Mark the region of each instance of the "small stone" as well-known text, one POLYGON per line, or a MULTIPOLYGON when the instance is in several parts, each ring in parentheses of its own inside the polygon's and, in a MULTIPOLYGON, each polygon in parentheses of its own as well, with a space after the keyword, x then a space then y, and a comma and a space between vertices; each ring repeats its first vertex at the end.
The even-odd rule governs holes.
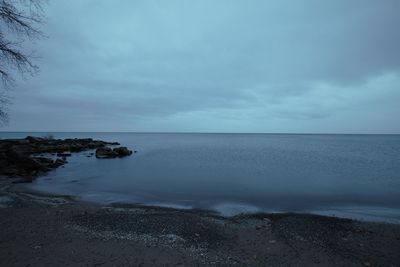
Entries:
POLYGON ((269 243, 272 244, 276 243, 276 240, 269 240, 269 243))
POLYGON ((57 153, 58 158, 59 157, 63 157, 61 158, 66 157, 70 157, 71 155, 71 153, 57 153))
POLYGON ((271 220, 267 218, 263 218, 263 220, 267 223, 271 223, 272 221, 271 220))

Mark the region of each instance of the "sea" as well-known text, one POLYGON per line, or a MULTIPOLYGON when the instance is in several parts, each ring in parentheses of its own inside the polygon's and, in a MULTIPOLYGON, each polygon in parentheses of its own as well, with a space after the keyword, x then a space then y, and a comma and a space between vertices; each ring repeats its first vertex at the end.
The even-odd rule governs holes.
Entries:
POLYGON ((127 203, 187 209, 202 209, 214 211, 224 216, 232 216, 243 213, 269 212, 274 213, 289 212, 318 214, 371 221, 381 221, 400 224, 400 135, 295 134, 186 133, 77 133, 55 132, 51 133, 1 132, 0 138, 13 138, 24 137, 28 135, 43 136, 50 134, 56 138, 90 138, 108 141, 116 141, 137 152, 128 157, 113 159, 97 159, 88 153, 92 152, 73 153, 65 166, 52 171, 28 185, 30 189, 51 193, 75 196, 83 201, 95 202, 100 204, 127 203))

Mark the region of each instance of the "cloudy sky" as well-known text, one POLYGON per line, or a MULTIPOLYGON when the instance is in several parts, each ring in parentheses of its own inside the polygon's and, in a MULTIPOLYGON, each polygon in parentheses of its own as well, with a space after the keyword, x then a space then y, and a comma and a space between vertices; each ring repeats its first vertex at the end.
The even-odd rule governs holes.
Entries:
POLYGON ((41 57, 37 61, 41 72, 33 78, 19 80, 10 94, 14 99, 10 109, 10 124, 0 130, 13 131, 92 131, 239 132, 340 133, 400 133, 400 0, 343 0, 327 1, 313 0, 295 1, 217 0, 202 1, 170 0, 113 1, 99 0, 50 0, 46 8, 47 21, 42 30, 49 37, 28 45, 41 57))

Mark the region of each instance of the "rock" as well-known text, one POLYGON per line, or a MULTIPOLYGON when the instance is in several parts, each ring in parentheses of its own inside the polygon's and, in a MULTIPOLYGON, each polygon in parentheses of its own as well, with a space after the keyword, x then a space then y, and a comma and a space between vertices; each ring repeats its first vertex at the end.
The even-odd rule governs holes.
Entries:
POLYGON ((132 151, 130 150, 126 147, 117 147, 119 148, 114 148, 113 151, 117 153, 119 157, 121 157, 128 156, 132 154, 132 151))
POLYGON ((270 219, 265 217, 264 219, 263 217, 264 222, 265 222, 269 224, 272 222, 270 219))
POLYGON ((112 150, 111 148, 107 147, 102 147, 97 149, 96 150, 96 158, 114 158, 118 156, 118 153, 112 150))
POLYGON ((112 149, 108 147, 101 147, 96 150, 96 157, 99 158, 108 158, 123 157, 128 156, 132 154, 132 151, 130 150, 126 147, 120 147, 112 149))
MULTIPOLYGON (((120 145, 116 142, 106 142, 89 138, 80 139, 76 138, 72 139, 56 139, 48 137, 39 137, 29 136, 23 139, 0 139, 0 175, 5 175, 11 177, 30 177, 31 180, 41 173, 46 172, 58 167, 62 167, 67 162, 66 158, 72 155, 68 152, 79 152, 91 149, 98 149, 96 152, 96 157, 101 158, 111 158, 129 156, 132 152, 125 147, 116 148, 115 150, 104 147, 107 145, 120 145), (48 153, 52 153, 52 157, 56 155, 61 158, 54 160, 47 156, 48 153)), ((94 156, 94 153, 89 154, 94 156)))
POLYGON ((60 157, 70 157, 71 155, 71 153, 57 153, 57 156, 60 157))
POLYGON ((89 149, 93 149, 97 148, 104 147, 104 144, 103 143, 95 142, 89 142, 87 145, 87 146, 89 149))
POLYGON ((9 166, 2 168, 1 169, 1 174, 7 175, 10 176, 14 176, 18 174, 19 170, 14 164, 13 166, 9 166))
POLYGON ((23 145, 15 145, 9 148, 11 149, 8 150, 12 150, 17 152, 18 153, 23 154, 27 154, 34 153, 34 147, 33 147, 29 145, 21 144, 23 145))
POLYGON ((0 168, 4 168, 8 166, 9 165, 7 160, 3 159, 0 159, 0 168))
POLYGON ((28 183, 32 183, 33 181, 33 179, 20 179, 16 180, 12 182, 13 184, 28 183))
POLYGON ((53 164, 54 161, 52 159, 44 157, 33 157, 33 159, 34 159, 40 163, 43 164, 48 164, 46 165, 53 164))
POLYGON ((11 150, 7 152, 7 154, 9 161, 22 168, 28 170, 38 170, 42 169, 43 166, 36 160, 24 154, 16 152, 17 151, 11 150))
POLYGON ((27 136, 25 139, 31 143, 36 143, 44 141, 44 138, 39 137, 27 136))
POLYGON ((72 152, 82 152, 80 151, 84 150, 84 146, 80 144, 75 144, 71 145, 71 146, 69 150, 72 152))
POLYGON ((68 162, 65 160, 60 159, 56 159, 54 163, 53 164, 54 167, 58 167, 68 162))
POLYGON ((111 145, 120 145, 120 143, 118 142, 109 142, 106 144, 111 145))

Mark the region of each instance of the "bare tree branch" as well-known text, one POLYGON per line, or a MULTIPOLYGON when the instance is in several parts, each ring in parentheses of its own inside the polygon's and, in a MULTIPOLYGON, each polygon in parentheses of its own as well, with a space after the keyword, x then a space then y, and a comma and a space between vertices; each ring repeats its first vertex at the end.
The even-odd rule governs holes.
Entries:
MULTIPOLYGON (((4 88, 9 87, 14 81, 12 73, 15 69, 22 75, 26 74, 33 75, 37 72, 38 68, 32 61, 32 54, 27 53, 22 50, 24 39, 34 40, 32 39, 43 37, 43 35, 39 28, 44 19, 42 5, 43 0, 0 0, 0 77, 4 88)), ((0 92, 0 121, 4 122, 7 117, 6 107, 8 103, 6 100, 4 92, 0 92)))

